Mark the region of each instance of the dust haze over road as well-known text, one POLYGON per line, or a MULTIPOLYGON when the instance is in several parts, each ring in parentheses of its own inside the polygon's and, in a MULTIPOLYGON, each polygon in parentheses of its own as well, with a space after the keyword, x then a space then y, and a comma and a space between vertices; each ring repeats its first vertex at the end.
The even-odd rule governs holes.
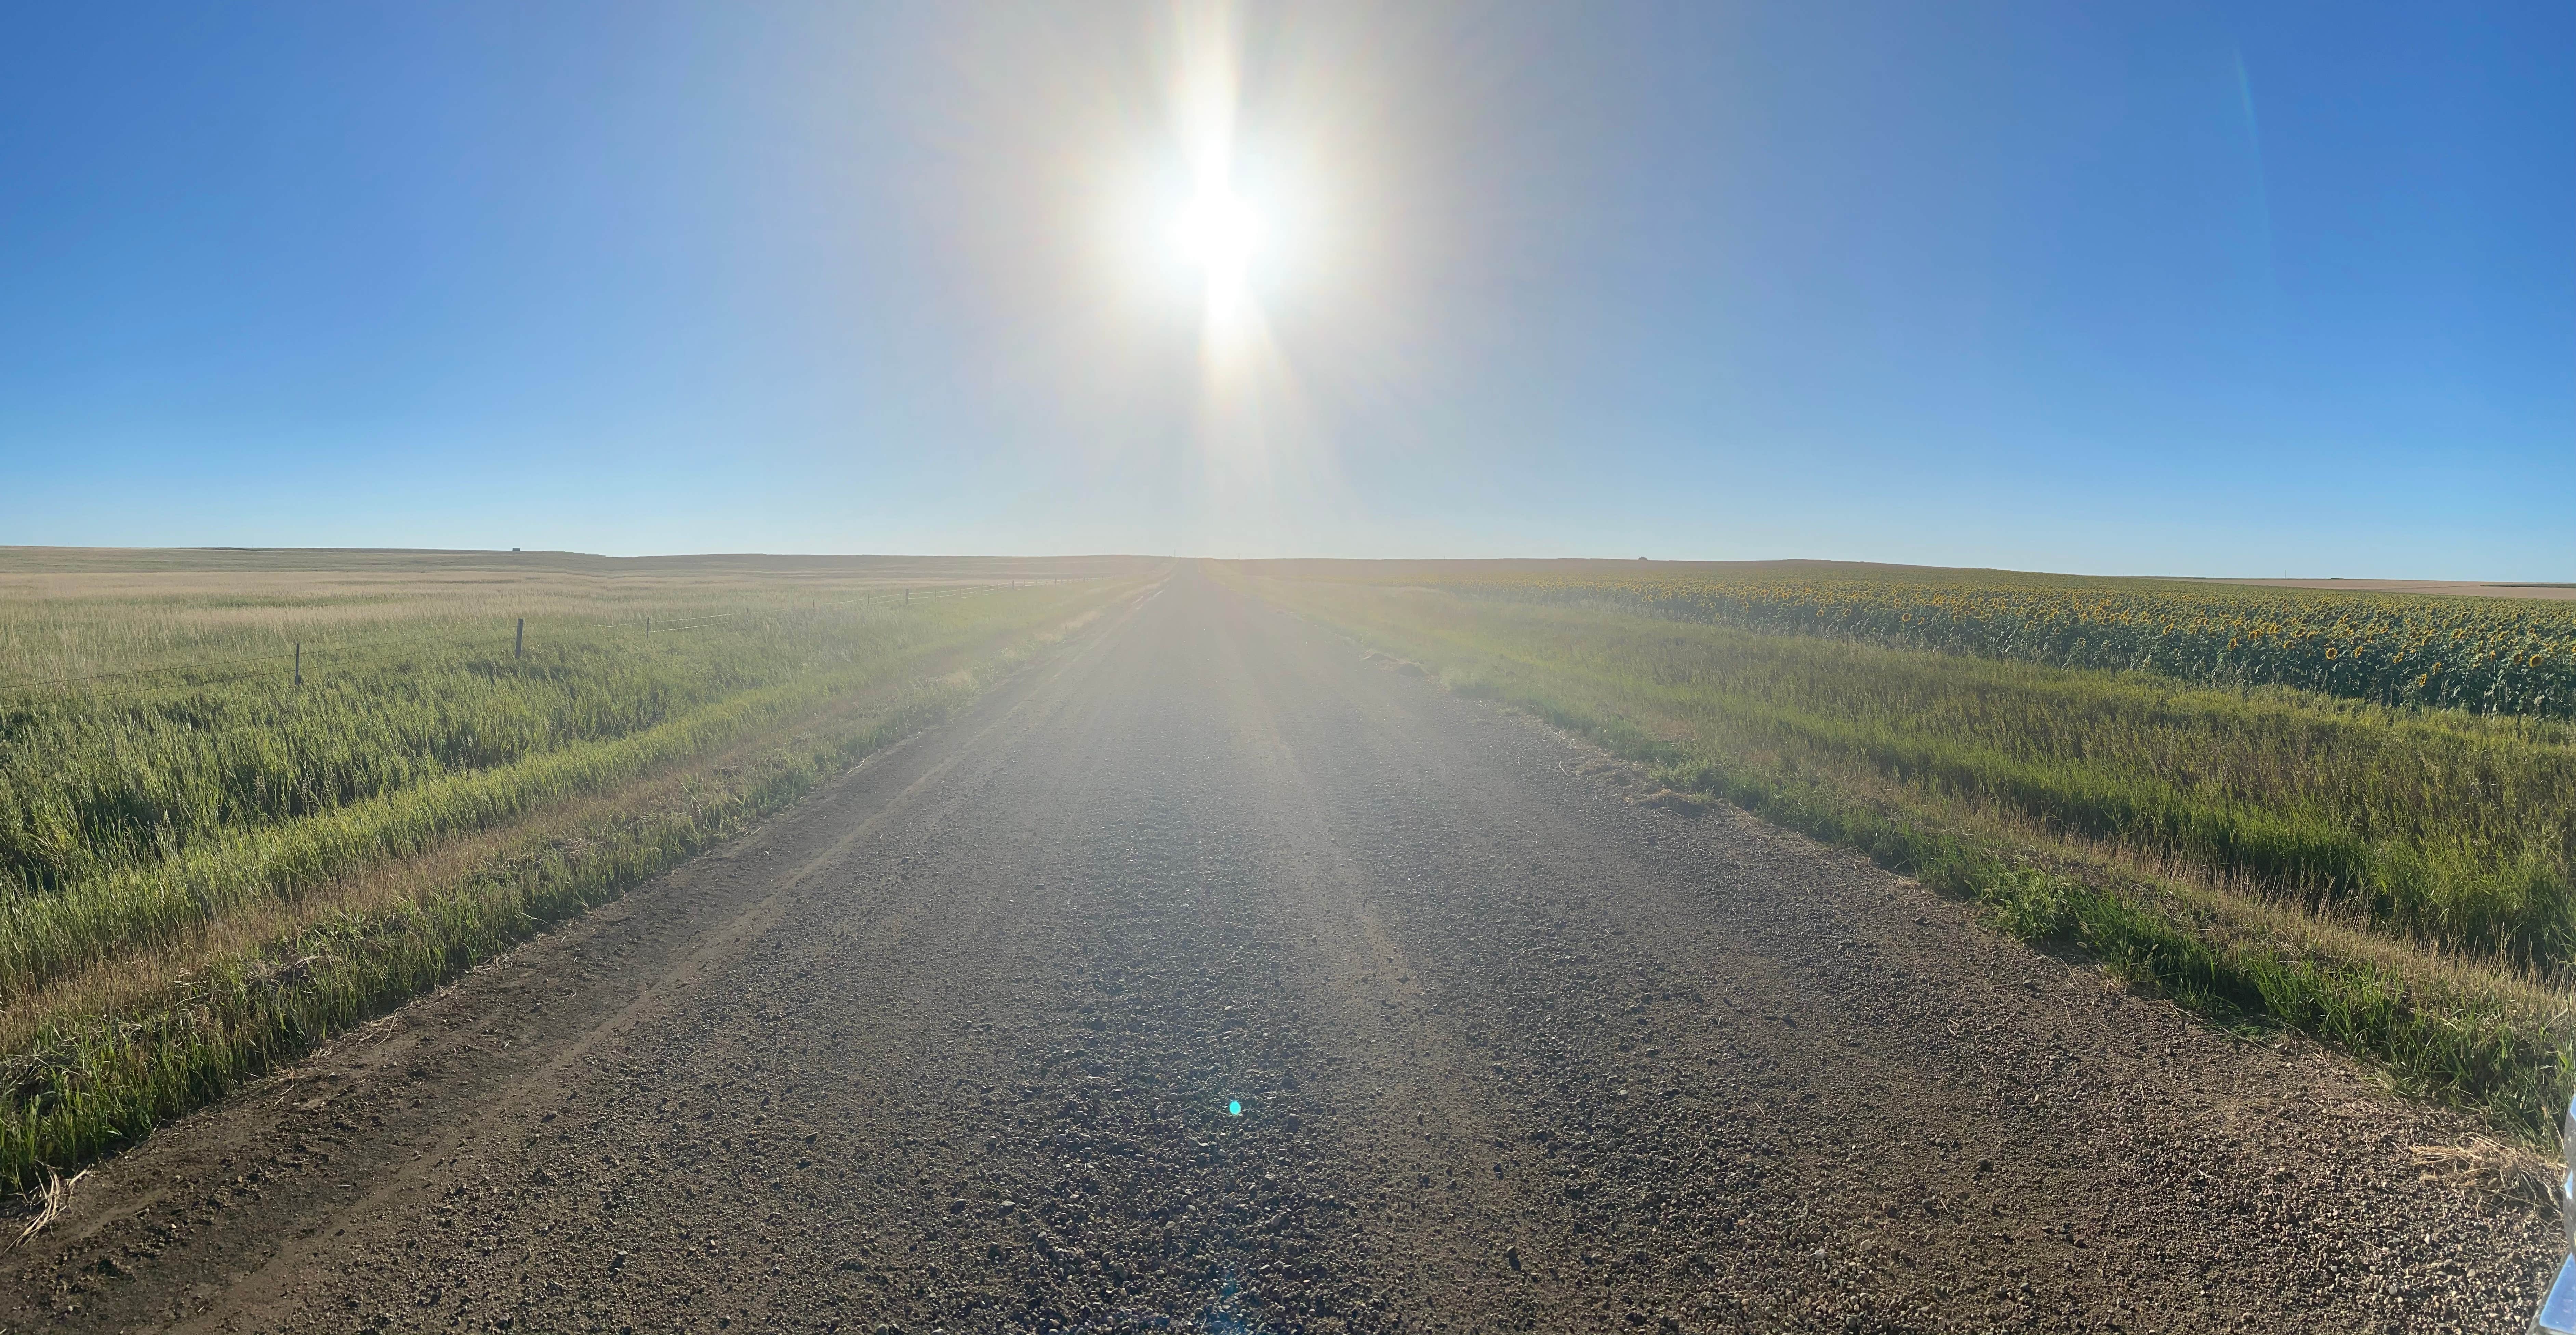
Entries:
POLYGON ((2465 1123, 2378 1095, 2350 1065, 2307 1044, 2233 1039, 1975 927, 1962 906, 1727 810, 1696 817, 1630 803, 1604 763, 1530 721, 1454 696, 1187 570, 947 725, 871 762, 795 812, 102 1166, 60 1226, 12 1257, 0 1326, 21 1329, 679 1331, 2503 1330, 2517 1328, 2554 1260, 2548 1219, 2416 1179, 2408 1145, 2457 1139, 2465 1123))

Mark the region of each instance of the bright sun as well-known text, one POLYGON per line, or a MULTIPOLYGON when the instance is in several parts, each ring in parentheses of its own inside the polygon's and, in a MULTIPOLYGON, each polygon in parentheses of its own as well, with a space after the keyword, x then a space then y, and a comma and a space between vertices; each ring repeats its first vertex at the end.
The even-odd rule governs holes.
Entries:
POLYGON ((1210 305, 1240 299, 1248 285, 1251 268, 1263 241, 1261 219, 1247 204, 1222 187, 1203 190, 1182 210, 1173 225, 1173 241, 1182 261, 1202 272, 1210 305))
POLYGON ((1271 190, 1279 184, 1238 141, 1239 57, 1231 7, 1220 0, 1208 0, 1182 9, 1171 105, 1173 138, 1182 171, 1164 180, 1182 188, 1162 197, 1161 259, 1198 290, 1201 300, 1200 341, 1203 362, 1210 374, 1234 379, 1258 355, 1266 339, 1261 307, 1288 239, 1270 207, 1282 201, 1271 190), (1260 189, 1238 190, 1247 179, 1260 189))

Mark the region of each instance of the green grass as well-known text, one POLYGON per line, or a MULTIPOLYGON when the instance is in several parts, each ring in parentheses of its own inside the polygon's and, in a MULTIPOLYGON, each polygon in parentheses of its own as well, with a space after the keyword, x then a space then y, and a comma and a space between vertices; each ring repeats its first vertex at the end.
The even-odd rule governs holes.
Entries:
MULTIPOLYGON (((960 606, 921 606, 743 616, 653 638, 616 623, 554 627, 524 659, 498 646, 421 645, 347 656, 300 689, 284 678, 111 697, 45 696, 0 711, 0 995, 11 996, 128 949, 155 944, 262 899, 300 895, 373 861, 413 854, 454 833, 503 825, 542 803, 604 789, 888 675, 957 629, 960 606)), ((970 627, 988 610, 976 604, 962 614, 970 627)))
POLYGON ((2371 704, 2282 688, 2212 690, 2151 673, 2069 669, 1673 620, 1598 602, 1523 601, 1361 580, 1260 578, 1251 587, 1380 649, 1431 666, 1453 688, 1523 706, 1649 767, 1668 787, 1721 799, 1987 905, 1997 924, 2025 937, 2062 941, 2227 1023, 2288 1023, 2376 1059, 2416 1091, 2482 1108, 2525 1135, 2545 1136, 2567 1091, 2572 1036, 2555 988, 2576 948, 2576 733, 2563 723, 2371 704))
POLYGON ((773 572, 679 567, 606 580, 586 571, 413 570, 359 562, 319 571, 127 570, 29 582, 0 603, 0 661, 41 684, 0 693, 0 985, 12 1047, 0 1054, 0 1179, 22 1186, 125 1142, 329 1033, 426 988, 745 827, 880 746, 942 716, 1056 631, 1151 575, 1150 568, 978 570, 867 567, 773 572), (424 857, 464 849, 473 855, 387 892, 388 878, 424 857), (261 651, 307 643, 302 686, 261 651), (534 610, 522 658, 495 607, 534 610))

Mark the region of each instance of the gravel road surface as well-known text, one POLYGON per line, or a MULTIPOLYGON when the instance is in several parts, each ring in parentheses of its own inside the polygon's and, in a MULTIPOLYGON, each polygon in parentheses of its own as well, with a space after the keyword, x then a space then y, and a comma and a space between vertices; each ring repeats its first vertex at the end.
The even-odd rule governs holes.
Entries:
POLYGON ((2467 1124, 2384 1096, 2350 1064, 2309 1044, 2236 1039, 1976 928, 1965 909, 1853 859, 1724 811, 1695 816, 1630 803, 1612 766, 1532 722, 1466 700, 1187 571, 952 722, 870 762, 795 812, 163 1133, 80 1182, 67 1215, 0 1270, 0 1328, 21 1330, 685 1332, 1384 1331, 2518 1331, 2552 1262, 2552 1223, 2533 1210, 2419 1179, 2408 1147, 2460 1139, 2467 1124))

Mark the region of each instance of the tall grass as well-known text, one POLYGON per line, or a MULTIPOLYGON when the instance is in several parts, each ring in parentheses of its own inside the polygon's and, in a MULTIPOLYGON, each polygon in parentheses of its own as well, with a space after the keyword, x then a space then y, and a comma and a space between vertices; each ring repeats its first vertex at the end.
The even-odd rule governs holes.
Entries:
POLYGON ((701 776, 677 802, 586 822, 569 836, 521 841, 455 881, 381 909, 338 909, 252 950, 221 957, 144 1002, 104 1014, 73 1009, 45 1017, 27 1046, 0 1062, 0 1181, 25 1189, 44 1175, 146 1135, 159 1122, 220 1096, 278 1060, 291 1059, 330 1034, 430 988, 674 865, 807 793, 818 783, 886 743, 940 718, 975 692, 975 681, 909 682, 836 724, 787 738, 733 773, 701 776))
MULTIPOLYGON (((585 655, 566 653, 551 682, 559 709, 532 710, 523 694, 497 689, 486 699, 418 710, 418 700, 391 700, 391 722, 368 711, 367 699, 401 695, 378 680, 345 689, 320 721, 280 709, 206 707, 210 727, 169 735, 165 711, 133 731, 166 744, 114 749, 122 737, 71 756, 147 757, 134 771, 111 767, 110 781, 133 774, 203 803, 162 807, 164 823, 136 828, 133 799, 71 807, 93 837, 80 848, 98 871, 0 899, 0 996, 13 995, 119 953, 167 943, 189 929, 266 899, 303 895, 370 863, 417 853, 456 833, 502 826, 541 805, 607 788, 813 707, 843 691, 878 680, 956 628, 926 614, 841 640, 829 661, 779 667, 780 682, 735 678, 730 692, 656 691, 651 676, 623 663, 577 666, 585 655), (331 760, 380 744, 375 771, 403 781, 325 793, 317 800, 284 785, 324 767, 304 760, 295 744, 309 732, 326 739, 315 749, 331 760)), ((57 799, 64 787, 95 779, 94 762, 65 767, 77 777, 50 789, 37 773, 0 792, 0 798, 57 799)), ((765 639, 774 653, 790 635, 737 632, 683 656, 714 657, 765 639)))
POLYGON ((2211 691, 2150 674, 2075 670, 1675 621, 1607 606, 1528 603, 1350 581, 1256 579, 1264 595, 1436 669, 1455 687, 1524 705, 1654 767, 1669 786, 1722 798, 1992 905, 2000 921, 2026 935, 2078 937, 2111 964, 2225 1017, 2269 1016, 2353 1045, 2425 1088, 2492 1109, 2504 1123, 2537 1132, 2564 1086, 2570 1050, 2564 1016, 2547 991, 2576 951, 2576 731, 2562 723, 2372 705, 2286 689, 2211 691))
POLYGON ((836 606, 835 611, 679 621, 688 628, 648 638, 640 623, 559 620, 539 625, 532 655, 513 658, 510 622, 457 628, 460 643, 437 637, 308 653, 303 687, 283 672, 212 685, 119 679, 105 692, 24 691, 0 697, 0 900, 59 896, 114 873, 180 860, 204 846, 546 754, 641 733, 750 692, 813 679, 821 668, 862 666, 898 649, 916 625, 836 606))
POLYGON ((307 654, 304 685, 281 673, 234 679, 206 653, 314 632, 275 618, 313 613, 311 578, 226 595, 150 587, 194 572, 123 574, 114 593, 0 604, 0 660, 43 658, 48 646, 116 644, 157 671, 0 693, 0 994, 18 1050, 0 1056, 0 1181, 20 1183, 127 1140, 334 1028, 435 982, 742 827, 884 742, 943 714, 1018 655, 1151 573, 1135 563, 1104 579, 994 582, 845 580, 837 587, 685 571, 646 597, 631 585, 555 588, 521 658, 489 609, 424 583, 376 580, 335 618, 337 652, 307 654), (392 901, 354 891, 373 874, 469 837, 502 839, 504 852, 392 901), (575 838, 509 834, 577 798, 598 809, 575 838), (671 791, 653 781, 749 745, 749 757, 671 791), (136 985, 184 969, 178 985, 136 985))

